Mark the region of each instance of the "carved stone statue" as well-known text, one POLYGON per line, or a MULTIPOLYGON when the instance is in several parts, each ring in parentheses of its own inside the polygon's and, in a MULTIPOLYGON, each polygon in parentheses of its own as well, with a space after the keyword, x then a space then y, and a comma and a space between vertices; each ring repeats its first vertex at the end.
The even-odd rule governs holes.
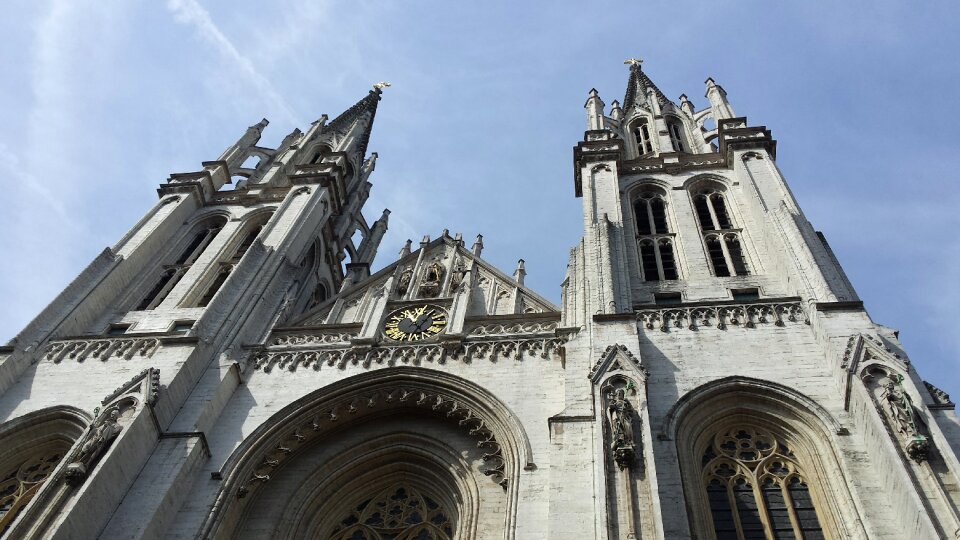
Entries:
POLYGON ((611 433, 610 449, 616 462, 621 470, 632 466, 635 459, 635 440, 633 430, 634 409, 626 397, 626 390, 621 388, 616 390, 607 408, 608 419, 611 433))
POLYGON ((444 275, 444 267, 438 262, 432 262, 427 268, 422 280, 419 291, 420 295, 424 297, 436 297, 440 292, 441 281, 444 275))
POLYGON ((85 440, 67 468, 65 473, 68 484, 76 485, 83 482, 89 469, 93 468, 105 450, 119 434, 123 428, 118 422, 120 414, 119 410, 113 409, 98 422, 92 424, 88 430, 85 440))
POLYGON ((919 463, 928 459, 930 448, 929 440, 918 429, 916 412, 910 396, 902 387, 902 375, 893 375, 884 386, 883 396, 887 403, 889 412, 892 418, 896 422, 898 431, 906 438, 905 450, 911 459, 919 463))
POLYGON ((409 288, 410 283, 412 276, 412 270, 406 268, 399 277, 398 282, 396 289, 396 293, 401 296, 406 294, 409 288))
POLYGON ((450 293, 456 293, 459 289, 464 277, 466 273, 466 268, 462 260, 459 260, 453 273, 451 278, 450 289, 450 293))

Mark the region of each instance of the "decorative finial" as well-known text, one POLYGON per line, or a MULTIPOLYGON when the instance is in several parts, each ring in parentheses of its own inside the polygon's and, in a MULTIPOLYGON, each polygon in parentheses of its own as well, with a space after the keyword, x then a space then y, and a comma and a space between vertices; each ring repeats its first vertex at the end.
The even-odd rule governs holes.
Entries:
POLYGON ((638 58, 633 57, 628 59, 624 61, 624 65, 625 64, 632 66, 637 66, 639 67, 641 63, 642 65, 643 60, 638 58))
POLYGON ((392 86, 389 82, 382 81, 373 85, 373 89, 376 90, 380 90, 384 88, 392 86))

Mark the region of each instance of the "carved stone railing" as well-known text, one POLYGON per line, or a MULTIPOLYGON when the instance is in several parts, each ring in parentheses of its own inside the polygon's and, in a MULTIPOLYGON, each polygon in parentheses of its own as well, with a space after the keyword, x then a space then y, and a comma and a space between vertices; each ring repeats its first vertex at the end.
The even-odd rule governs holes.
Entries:
POLYGON ((355 365, 367 368, 376 365, 420 364, 430 362, 441 364, 449 360, 469 363, 475 360, 505 358, 520 360, 527 356, 545 359, 559 352, 574 332, 556 328, 555 323, 541 325, 535 323, 540 332, 523 335, 517 334, 493 334, 469 335, 459 339, 416 344, 342 345, 325 346, 326 342, 308 343, 305 336, 286 336, 282 341, 256 351, 252 359, 255 368, 268 372, 277 367, 294 371, 299 368, 311 368, 319 371, 323 365, 343 369, 349 365, 355 365), (304 347, 292 347, 288 345, 302 343, 308 345, 304 347))
POLYGON ((646 309, 639 309, 636 313, 639 326, 644 329, 668 332, 674 329, 696 330, 711 327, 722 330, 732 327, 755 328, 767 325, 784 326, 789 322, 801 322, 809 324, 809 319, 804 311, 800 300, 791 298, 745 303, 705 303, 646 309))
POLYGON ((43 354, 43 359, 58 363, 65 359, 75 360, 81 363, 89 358, 93 358, 105 361, 113 357, 122 358, 128 360, 136 356, 147 358, 151 357, 162 343, 158 337, 143 337, 127 337, 79 338, 54 341, 48 344, 43 354))
POLYGON ((553 320, 550 321, 526 321, 484 322, 471 325, 467 327, 466 332, 469 336, 514 335, 543 334, 554 334, 560 322, 553 320))

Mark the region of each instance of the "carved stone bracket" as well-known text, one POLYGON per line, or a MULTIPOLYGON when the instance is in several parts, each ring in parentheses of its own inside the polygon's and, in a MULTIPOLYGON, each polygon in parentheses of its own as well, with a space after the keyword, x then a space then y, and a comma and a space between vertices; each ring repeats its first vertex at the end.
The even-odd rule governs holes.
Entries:
POLYGON ((122 358, 128 360, 136 356, 150 358, 160 346, 160 339, 152 337, 133 337, 131 338, 111 338, 77 339, 55 341, 48 344, 44 352, 43 359, 59 363, 65 358, 82 362, 89 358, 94 358, 105 361, 112 357, 122 358))
POLYGON ((762 303, 708 305, 655 309, 643 309, 637 311, 637 319, 641 327, 648 330, 659 330, 667 333, 673 329, 699 330, 703 328, 712 327, 722 330, 732 327, 756 328, 764 325, 785 326, 787 322, 803 322, 809 325, 809 319, 806 315, 799 301, 762 303))

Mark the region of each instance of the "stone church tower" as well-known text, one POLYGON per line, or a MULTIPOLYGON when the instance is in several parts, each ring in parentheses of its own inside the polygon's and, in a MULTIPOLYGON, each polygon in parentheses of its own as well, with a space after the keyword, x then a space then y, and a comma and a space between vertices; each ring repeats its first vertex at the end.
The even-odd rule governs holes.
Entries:
POLYGON ((330 122, 325 115, 303 132, 295 130, 275 149, 257 146, 265 119, 200 171, 171 175, 154 207, 115 246, 105 249, 0 355, 0 530, 7 538, 631 539, 958 538, 960 426, 949 397, 916 374, 892 330, 871 321, 825 240, 805 219, 775 163, 776 143, 769 130, 735 115, 722 87, 707 79, 707 106, 699 111, 685 95, 671 102, 631 59, 626 96, 608 109, 595 90, 586 101, 587 131, 574 150, 574 190, 583 202, 584 237, 571 251, 559 308, 525 286, 523 260, 510 275, 482 260, 482 237, 468 246, 458 234, 406 242, 397 259, 371 275, 370 266, 388 225, 388 210, 371 225, 362 216, 377 155, 366 150, 384 83, 330 122))

